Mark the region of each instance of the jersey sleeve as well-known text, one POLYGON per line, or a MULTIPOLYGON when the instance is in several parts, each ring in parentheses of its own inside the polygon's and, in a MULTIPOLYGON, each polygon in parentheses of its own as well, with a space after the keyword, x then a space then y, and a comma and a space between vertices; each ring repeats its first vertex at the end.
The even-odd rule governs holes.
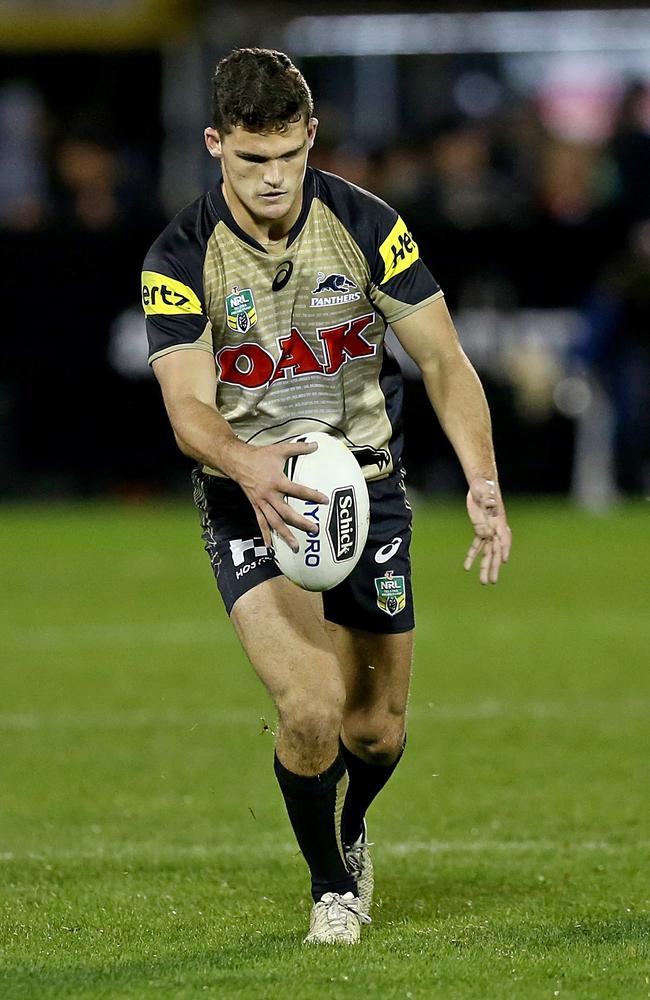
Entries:
POLYGON ((346 229, 365 258, 369 274, 369 297, 388 323, 404 318, 443 294, 438 284, 420 258, 417 244, 404 222, 395 210, 378 197, 332 174, 323 171, 313 170, 317 196, 329 207, 346 229))
POLYGON ((197 237, 190 210, 185 210, 167 227, 146 256, 142 273, 142 303, 145 315, 150 364, 161 356, 182 349, 198 349, 213 353, 212 330, 206 312, 203 285, 203 265, 205 254, 203 242, 197 237))
POLYGON ((384 203, 380 203, 382 210, 377 212, 374 251, 369 263, 371 271, 370 298, 389 324, 402 319, 444 294, 441 288, 419 256, 418 245, 401 217, 384 203))

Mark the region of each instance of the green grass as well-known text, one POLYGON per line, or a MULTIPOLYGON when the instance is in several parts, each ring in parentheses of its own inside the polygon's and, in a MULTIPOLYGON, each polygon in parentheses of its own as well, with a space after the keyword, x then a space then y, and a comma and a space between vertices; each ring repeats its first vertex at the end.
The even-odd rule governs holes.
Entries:
POLYGON ((237 645, 218 600, 191 507, 4 508, 0 513, 2 647, 0 725, 0 997, 5 1000, 237 997, 433 998, 623 1000, 650 996, 648 711, 649 707, 648 505, 631 505, 599 520, 555 504, 521 503, 510 511, 517 541, 500 586, 486 590, 460 568, 469 537, 461 506, 425 506, 417 511, 415 553, 418 630, 407 756, 371 813, 379 905, 358 949, 303 950, 309 906, 306 871, 293 843, 272 771, 272 739, 260 721, 274 716, 237 645))

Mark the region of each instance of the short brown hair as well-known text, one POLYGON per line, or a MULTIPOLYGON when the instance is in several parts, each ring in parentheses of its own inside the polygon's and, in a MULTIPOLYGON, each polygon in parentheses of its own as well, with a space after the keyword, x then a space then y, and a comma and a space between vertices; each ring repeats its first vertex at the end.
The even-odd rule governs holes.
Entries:
POLYGON ((310 119, 313 112, 313 99, 309 88, 303 76, 285 53, 261 48, 237 48, 217 64, 212 80, 212 119, 214 128, 221 134, 228 134, 236 125, 255 132, 282 131, 291 123, 310 119))

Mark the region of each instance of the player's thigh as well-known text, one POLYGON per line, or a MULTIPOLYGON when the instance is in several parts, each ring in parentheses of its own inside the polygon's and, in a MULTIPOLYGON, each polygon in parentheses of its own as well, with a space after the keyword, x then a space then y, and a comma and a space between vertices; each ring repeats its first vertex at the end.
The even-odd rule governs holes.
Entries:
POLYGON ((206 475, 197 470, 193 475, 195 502, 201 516, 202 535, 223 602, 254 668, 278 706, 281 716, 295 715, 306 708, 313 718, 318 708, 324 709, 321 714, 341 709, 345 696, 343 682, 332 647, 324 627, 321 596, 305 592, 282 576, 274 560, 272 551, 265 546, 251 506, 241 488, 234 482, 206 475))
POLYGON ((320 596, 306 593, 282 576, 261 583, 241 596, 232 607, 231 618, 241 643, 255 670, 277 705, 281 715, 294 712, 328 715, 341 714, 345 700, 345 686, 335 652, 324 624, 320 596))
POLYGON ((413 631, 391 634, 378 634, 346 627, 327 622, 327 629, 336 653, 346 688, 346 699, 345 714, 348 718, 355 714, 396 716, 403 718, 406 714, 410 685, 413 648, 413 631))
POLYGON ((412 527, 412 513, 406 497, 403 471, 399 466, 392 475, 383 480, 369 484, 370 506, 370 523, 367 541, 360 559, 351 574, 337 587, 323 595, 324 613, 343 673, 347 690, 346 715, 349 719, 352 713, 375 715, 404 716, 408 697, 413 640, 414 616, 411 581, 410 546, 412 527))
POLYGON ((203 541, 226 612, 230 615, 235 602, 248 591, 265 581, 282 576, 274 560, 272 550, 265 545, 252 507, 240 486, 231 480, 206 474, 196 468, 192 475, 194 490, 194 501, 200 515, 203 541))
POLYGON ((323 594, 324 615, 327 621, 346 628, 379 635, 393 635, 412 632, 415 624, 411 578, 410 547, 412 532, 412 512, 405 494, 402 468, 398 467, 388 478, 368 483, 370 502, 370 522, 366 543, 359 559, 353 570, 340 584, 323 594))

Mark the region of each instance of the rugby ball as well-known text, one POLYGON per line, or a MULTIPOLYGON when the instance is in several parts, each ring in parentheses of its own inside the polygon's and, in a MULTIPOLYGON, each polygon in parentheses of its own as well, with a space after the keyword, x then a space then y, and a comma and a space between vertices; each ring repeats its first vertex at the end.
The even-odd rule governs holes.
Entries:
POLYGON ((285 500, 293 510, 314 522, 314 531, 307 533, 293 527, 291 529, 299 544, 299 551, 295 554, 276 532, 272 531, 275 560, 283 574, 307 591, 324 591, 336 586, 346 578, 358 562, 367 539, 369 524, 369 496, 363 473, 352 453, 340 440, 322 432, 311 432, 291 439, 302 442, 317 442, 318 448, 314 453, 289 457, 285 466, 286 475, 294 482, 318 490, 329 497, 329 505, 322 505, 287 496, 285 500))

